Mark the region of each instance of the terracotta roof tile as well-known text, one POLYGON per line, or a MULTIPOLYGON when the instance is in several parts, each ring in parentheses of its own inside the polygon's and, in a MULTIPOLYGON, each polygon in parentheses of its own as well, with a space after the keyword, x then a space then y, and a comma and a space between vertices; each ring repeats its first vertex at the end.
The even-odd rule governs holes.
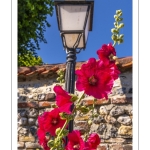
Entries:
MULTIPOLYGON (((63 69, 65 72, 66 63, 61 63, 63 64, 56 64, 46 65, 30 67, 19 67, 18 70, 18 77, 19 81, 25 81, 32 78, 35 78, 40 79, 38 78, 52 77, 50 78, 57 76, 57 72, 59 69, 63 69)), ((132 68, 132 56, 128 56, 130 57, 126 57, 118 58, 118 63, 117 65, 121 72, 128 71, 126 70, 131 70, 132 68)), ((82 61, 80 62, 76 62, 76 69, 80 69, 81 65, 85 63, 86 63, 86 61, 82 61)))

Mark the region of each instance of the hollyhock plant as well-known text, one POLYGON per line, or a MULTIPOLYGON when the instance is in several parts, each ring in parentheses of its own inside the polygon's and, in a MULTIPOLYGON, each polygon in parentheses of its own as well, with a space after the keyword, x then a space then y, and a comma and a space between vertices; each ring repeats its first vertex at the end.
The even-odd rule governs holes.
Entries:
POLYGON ((72 96, 69 95, 66 91, 62 89, 62 87, 57 85, 57 86, 54 87, 54 91, 56 94, 56 103, 59 108, 61 112, 65 112, 69 114, 72 113, 70 111, 70 107, 73 103, 71 100, 72 96))
POLYGON ((103 62, 105 66, 109 65, 110 63, 114 63, 115 62, 113 58, 117 58, 113 56, 116 56, 116 52, 114 47, 113 47, 111 43, 107 45, 106 44, 102 45, 102 46, 97 52, 99 59, 103 62))
POLYGON ((68 134, 68 141, 69 139, 67 146, 66 145, 66 150, 83 150, 84 148, 84 142, 81 136, 79 131, 77 130, 76 130, 72 131, 72 132, 68 134))
POLYGON ((62 112, 58 109, 60 108, 56 108, 51 111, 49 112, 44 112, 44 113, 41 117, 40 115, 38 119, 39 127, 42 128, 45 132, 49 132, 50 134, 50 135, 54 136, 57 134, 55 133, 56 129, 60 127, 60 128, 64 125, 65 121, 64 119, 63 121, 60 117, 59 113, 60 113, 62 112))
POLYGON ((113 74, 112 70, 108 68, 103 68, 99 67, 99 62, 94 58, 90 58, 86 64, 83 64, 80 70, 76 70, 77 79, 76 86, 77 90, 80 91, 84 91, 87 95, 92 96, 98 99, 104 98, 105 96, 106 100, 108 98, 108 94, 110 93, 113 86, 114 81, 113 74))

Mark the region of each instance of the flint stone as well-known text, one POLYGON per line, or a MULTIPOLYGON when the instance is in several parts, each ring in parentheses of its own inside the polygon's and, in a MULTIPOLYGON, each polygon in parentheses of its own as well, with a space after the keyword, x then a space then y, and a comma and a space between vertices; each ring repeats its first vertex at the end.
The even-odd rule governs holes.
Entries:
POLYGON ((28 98, 31 99, 33 98, 33 95, 28 95, 28 98))
POLYGON ((109 115, 108 115, 106 116, 105 117, 105 121, 108 123, 115 124, 116 122, 116 118, 113 117, 109 115))
POLYGON ((124 135, 131 136, 132 134, 132 127, 130 126, 121 126, 118 131, 119 136, 120 135, 124 135))
POLYGON ((98 133, 102 135, 104 131, 106 128, 106 124, 102 123, 101 123, 98 128, 97 131, 98 129, 98 133))
POLYGON ((38 94, 37 99, 40 101, 45 100, 45 94, 38 94))
POLYGON ((37 93, 34 93, 33 98, 34 100, 38 100, 38 96, 37 93))
POLYGON ((114 137, 113 138, 117 136, 117 131, 118 131, 116 127, 112 126, 110 129, 108 128, 109 133, 110 137, 114 137))
POLYGON ((119 87, 120 86, 120 82, 114 82, 113 87, 119 87))
POLYGON ((18 130, 19 135, 22 136, 20 135, 24 136, 28 135, 28 127, 20 127, 18 130))
POLYGON ((99 125, 97 124, 92 123, 94 124, 91 125, 90 132, 97 132, 99 125))
POLYGON ((50 92, 51 91, 51 87, 47 87, 46 89, 46 93, 50 92))
POLYGON ((102 136, 104 140, 111 138, 114 138, 118 135, 117 132, 118 131, 116 127, 110 124, 106 124, 105 130, 102 135, 101 133, 101 137, 102 136))
POLYGON ((101 106, 99 110, 99 113, 102 115, 107 115, 109 113, 105 106, 101 106))
POLYGON ((101 116, 99 116, 95 118, 94 118, 93 122, 96 124, 99 124, 104 121, 104 117, 100 115, 101 116))
POLYGON ((128 106, 127 104, 124 108, 124 109, 126 113, 126 114, 131 115, 132 115, 132 105, 130 103, 128 106))
POLYGON ((37 128, 37 126, 31 126, 29 129, 30 132, 32 136, 36 136, 37 128))
POLYGON ((116 89, 116 94, 122 95, 126 93, 126 88, 125 87, 121 87, 123 88, 116 89))
POLYGON ((45 100, 47 101, 51 100, 55 100, 55 94, 53 93, 48 93, 47 95, 46 93, 45 100))
POLYGON ((117 106, 116 106, 113 108, 112 109, 110 112, 110 116, 116 116, 124 114, 124 110, 123 107, 117 106))
POLYGON ((18 148, 24 148, 24 144, 25 146, 24 142, 18 142, 17 145, 18 148))
POLYGON ((26 148, 41 148, 41 147, 38 143, 26 142, 25 144, 26 148))
POLYGON ((19 110, 18 113, 18 115, 21 117, 26 117, 27 115, 27 110, 21 109, 23 110, 19 110))
POLYGON ((114 104, 110 104, 105 106, 106 110, 110 111, 115 105, 114 104))
POLYGON ((18 124, 23 126, 28 124, 26 123, 28 122, 27 119, 28 118, 22 117, 20 118, 18 123, 20 123, 18 124))
POLYGON ((33 118, 38 116, 38 111, 34 108, 32 108, 28 110, 28 117, 33 117, 33 118))
POLYGON ((27 97, 26 95, 22 95, 18 97, 18 101, 26 101, 27 97))
POLYGON ((83 134, 89 130, 90 128, 87 122, 88 121, 77 121, 74 125, 74 130, 80 130, 82 134, 83 134))
POLYGON ((124 125, 130 125, 132 122, 131 118, 129 116, 125 115, 121 116, 119 116, 117 120, 118 122, 124 125))
POLYGON ((31 125, 35 124, 36 120, 35 118, 28 118, 28 124, 31 125))

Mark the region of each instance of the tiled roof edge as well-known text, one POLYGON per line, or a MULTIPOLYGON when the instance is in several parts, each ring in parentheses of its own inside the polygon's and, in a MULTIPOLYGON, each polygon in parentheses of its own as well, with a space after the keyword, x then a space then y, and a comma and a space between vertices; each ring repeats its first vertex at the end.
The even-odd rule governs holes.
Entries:
MULTIPOLYGON (((58 64, 52 64, 39 66, 29 67, 18 67, 18 76, 19 82, 21 78, 21 81, 26 81, 26 79, 37 78, 53 77, 57 75, 57 70, 62 69, 64 69, 65 71, 66 63, 62 63, 58 64)), ((118 63, 117 65, 120 71, 123 72, 127 71, 132 69, 132 56, 130 56, 126 57, 118 58, 118 63)), ((87 61, 82 61, 80 62, 76 62, 76 69, 80 68, 82 64, 83 64, 87 61)))

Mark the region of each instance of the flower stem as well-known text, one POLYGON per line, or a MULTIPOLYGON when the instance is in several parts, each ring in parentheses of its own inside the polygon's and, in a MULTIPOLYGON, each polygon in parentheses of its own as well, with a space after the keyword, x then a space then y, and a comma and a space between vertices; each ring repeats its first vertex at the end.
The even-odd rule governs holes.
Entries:
POLYGON ((116 43, 116 41, 114 41, 113 47, 115 47, 116 43))
MULTIPOLYGON (((78 105, 82 99, 82 98, 85 93, 84 91, 78 100, 77 103, 78 105)), ((72 114, 75 112, 76 108, 74 106, 74 110, 73 108, 72 114)))

